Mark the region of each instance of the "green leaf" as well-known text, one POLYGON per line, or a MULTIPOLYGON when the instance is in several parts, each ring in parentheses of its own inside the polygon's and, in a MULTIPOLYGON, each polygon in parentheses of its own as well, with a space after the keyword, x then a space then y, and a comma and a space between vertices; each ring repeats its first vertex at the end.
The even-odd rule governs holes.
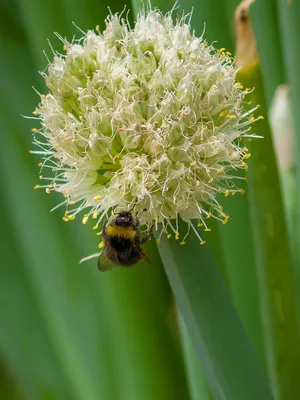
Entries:
POLYGON ((190 395, 192 400, 214 400, 210 390, 203 373, 203 369, 201 364, 194 350, 194 348, 189 336, 183 319, 178 311, 178 317, 184 355, 185 363, 188 379, 190 391, 190 395))
POLYGON ((264 77, 264 83, 267 101, 269 107, 274 95, 274 93, 276 88, 285 81, 285 74, 283 62, 281 42, 278 24, 278 20, 277 9, 274 5, 274 0, 265 0, 263 1, 255 1, 250 8, 250 13, 251 21, 256 39, 257 48, 260 58, 261 66, 264 77))
MULTIPOLYGON (((257 140, 249 146, 252 155, 249 164, 249 195, 251 207, 254 240, 261 307, 261 318, 263 322, 263 331, 266 345, 266 356, 268 373, 273 391, 277 399, 284 399, 295 398, 300 391, 300 383, 296 376, 300 366, 300 345, 297 318, 298 313, 290 247, 287 237, 287 232, 281 196, 279 179, 271 134, 267 118, 255 123, 255 133, 263 135, 263 139, 257 140)), ((245 87, 255 87, 256 89, 251 96, 252 103, 261 105, 260 112, 266 117, 266 103, 263 91, 263 83, 260 67, 257 62, 255 65, 240 70, 239 78, 245 87)))
MULTIPOLYGON (((300 196, 300 161, 299 157, 300 151, 300 115, 299 111, 300 103, 299 97, 300 85, 300 77, 299 72, 300 54, 299 43, 300 27, 299 22, 300 4, 296 1, 291 1, 277 0, 281 36, 284 59, 284 63, 288 85, 290 92, 294 137, 294 149, 296 169, 296 196, 295 201, 297 206, 299 204, 300 196)), ((300 259, 300 249, 299 245, 300 235, 300 216, 299 207, 296 207, 295 222, 294 240, 296 252, 296 260, 298 291, 299 293, 300 283, 300 271, 299 267, 300 259)))
MULTIPOLYGON (((207 380, 216 399, 245 400, 255 399, 260 400, 272 399, 254 352, 235 311, 218 270, 206 246, 200 246, 195 235, 190 232, 185 246, 180 246, 177 241, 163 239, 159 248, 163 263, 178 305, 181 314, 184 320, 194 348, 202 364, 207 380)), ((185 230, 182 225, 179 231, 185 230)))

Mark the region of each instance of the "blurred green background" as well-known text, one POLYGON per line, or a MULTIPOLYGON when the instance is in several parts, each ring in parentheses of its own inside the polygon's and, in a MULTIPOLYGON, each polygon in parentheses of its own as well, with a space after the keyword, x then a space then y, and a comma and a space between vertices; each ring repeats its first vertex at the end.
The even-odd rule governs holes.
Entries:
MULTIPOLYGON (((297 376, 300 369, 298 319, 299 266, 298 243, 300 220, 297 212, 299 159, 291 156, 278 175, 267 113, 279 85, 287 84, 289 96, 286 104, 290 117, 278 134, 284 136, 284 126, 294 131, 294 149, 299 150, 300 36, 300 5, 295 0, 257 0, 250 13, 260 56, 260 65, 241 73, 240 79, 256 89, 254 101, 262 105, 261 112, 266 118, 253 129, 264 136, 263 144, 250 143, 253 160, 250 166, 248 195, 222 199, 231 219, 227 226, 215 226, 203 250, 191 240, 185 250, 176 243, 161 245, 160 254, 154 241, 147 242, 146 249, 151 256, 151 265, 142 263, 131 269, 115 269, 108 273, 99 273, 94 262, 80 265, 78 261, 84 256, 95 252, 97 241, 94 231, 77 220, 67 224, 62 221, 63 210, 48 211, 61 200, 58 195, 48 196, 43 190, 33 191, 39 176, 38 158, 29 154, 32 139, 31 130, 39 122, 20 117, 31 116, 39 100, 32 86, 42 93, 46 92, 44 80, 37 72, 46 69, 47 61, 43 51, 52 57, 48 39, 55 50, 61 50, 62 44, 52 32, 57 32, 71 40, 82 35, 72 22, 85 31, 99 25, 102 30, 108 11, 121 12, 125 6, 132 10, 129 17, 132 22, 142 2, 135 0, 130 3, 122 1, 23 0, 7 2, 0 1, 0 106, 1 144, 0 148, 1 206, 0 352, 0 395, 2 399, 57 400, 63 399, 94 400, 213 399, 244 400, 272 398, 286 400, 300 399, 300 388, 297 376), (180 312, 176 307, 171 290, 175 293, 180 312), (172 260, 172 254, 176 256, 179 267, 172 260)), ((219 47, 235 53, 235 10, 239 0, 180 0, 178 4, 178 12, 193 10, 192 26, 200 36, 205 25, 205 38, 219 47)), ((171 0, 151 2, 163 11, 169 11, 175 3, 171 0)))

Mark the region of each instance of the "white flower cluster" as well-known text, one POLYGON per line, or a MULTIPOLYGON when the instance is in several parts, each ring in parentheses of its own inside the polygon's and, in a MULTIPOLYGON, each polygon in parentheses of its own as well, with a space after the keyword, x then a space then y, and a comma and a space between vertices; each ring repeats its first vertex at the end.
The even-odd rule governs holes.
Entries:
POLYGON ((90 31, 81 39, 72 43, 65 42, 66 55, 56 54, 44 77, 50 93, 41 96, 41 102, 34 113, 41 119, 41 128, 35 131, 34 142, 39 148, 37 153, 44 155, 40 165, 42 170, 53 171, 53 176, 43 178, 47 180, 45 187, 47 192, 56 191, 63 193, 67 210, 63 220, 72 220, 82 209, 87 209, 83 223, 91 216, 96 219, 95 230, 103 217, 115 206, 119 210, 126 210, 134 207, 134 211, 148 210, 140 214, 141 224, 150 225, 154 219, 162 223, 163 231, 169 234, 172 230, 178 240, 178 215, 196 230, 189 220, 194 219, 207 230, 206 218, 213 217, 226 223, 228 219, 217 199, 217 193, 232 194, 244 191, 235 186, 235 179, 241 179, 235 171, 248 168, 245 161, 250 155, 246 148, 241 146, 241 139, 249 135, 249 126, 254 120, 250 112, 243 112, 243 102, 247 91, 235 80, 236 70, 233 57, 222 49, 217 51, 192 33, 188 19, 184 18, 174 23, 171 14, 163 15, 155 10, 140 14, 133 29, 118 15, 108 17, 105 32, 90 31))

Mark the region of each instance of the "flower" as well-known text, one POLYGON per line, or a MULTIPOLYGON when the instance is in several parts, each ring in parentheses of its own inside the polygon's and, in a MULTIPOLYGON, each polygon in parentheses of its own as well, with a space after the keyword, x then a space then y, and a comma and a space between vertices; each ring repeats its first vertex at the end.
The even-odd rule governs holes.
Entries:
POLYGON ((85 224, 90 216, 96 219, 95 230, 105 215, 110 214, 113 207, 121 210, 134 208, 139 214, 141 223, 150 226, 153 220, 162 223, 162 231, 169 235, 172 230, 178 240, 178 216, 185 220, 203 242, 199 232, 190 221, 194 219, 207 230, 206 218, 212 217, 226 223, 228 218, 218 200, 218 192, 228 196, 244 190, 236 187, 236 179, 242 179, 235 171, 247 168, 246 160, 250 155, 246 147, 241 146, 241 138, 249 136, 250 124, 255 120, 251 113, 256 109, 246 112, 242 108, 247 91, 235 79, 237 69, 231 56, 225 49, 216 50, 192 32, 188 16, 174 22, 171 13, 164 15, 157 10, 149 10, 139 14, 133 30, 120 15, 111 15, 107 18, 105 32, 89 30, 83 38, 69 43, 64 39, 66 55, 56 54, 46 73, 42 73, 50 93, 41 96, 41 103, 34 112, 41 120, 41 128, 34 132, 34 142, 39 148, 37 152, 43 155, 43 160, 39 165, 44 170, 53 172, 52 177, 46 177, 47 185, 43 186, 47 192, 55 191, 63 193, 67 210, 64 216, 65 221, 72 220, 82 210, 87 210, 83 218, 85 224))

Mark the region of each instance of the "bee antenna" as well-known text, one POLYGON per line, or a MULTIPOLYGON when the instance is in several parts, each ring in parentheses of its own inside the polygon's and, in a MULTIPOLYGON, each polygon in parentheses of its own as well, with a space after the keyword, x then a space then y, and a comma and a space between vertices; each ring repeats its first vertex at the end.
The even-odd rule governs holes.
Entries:
POLYGON ((136 203, 137 197, 136 197, 133 204, 132 208, 128 210, 128 212, 132 212, 134 209, 136 205, 136 203))
POLYGON ((136 212, 136 218, 138 218, 140 213, 145 212, 148 210, 145 208, 141 210, 136 212))

